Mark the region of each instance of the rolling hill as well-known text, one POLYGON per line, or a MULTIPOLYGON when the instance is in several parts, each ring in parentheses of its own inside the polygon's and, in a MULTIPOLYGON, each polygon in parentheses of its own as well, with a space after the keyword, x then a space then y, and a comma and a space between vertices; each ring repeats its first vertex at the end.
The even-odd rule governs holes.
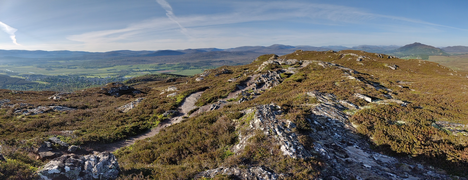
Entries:
POLYGON ((393 54, 393 55, 404 58, 425 59, 426 61, 429 57, 430 56, 435 55, 442 56, 446 56, 450 55, 448 54, 444 51, 441 49, 431 46, 415 42, 416 43, 406 45, 395 50, 390 53, 393 54))
POLYGON ((466 46, 450 46, 442 48, 445 52, 453 54, 464 54, 468 53, 468 47, 466 46))

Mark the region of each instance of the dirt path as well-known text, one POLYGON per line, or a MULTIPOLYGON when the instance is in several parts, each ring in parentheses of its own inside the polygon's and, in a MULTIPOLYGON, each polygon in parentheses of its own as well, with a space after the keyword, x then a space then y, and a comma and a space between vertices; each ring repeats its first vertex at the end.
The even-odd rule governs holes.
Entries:
POLYGON ((134 144, 138 140, 142 140, 151 137, 155 136, 157 134, 163 129, 174 124, 180 123, 183 119, 184 115, 185 117, 189 111, 196 108, 195 104, 200 97, 203 92, 197 92, 192 94, 185 98, 181 105, 178 109, 178 114, 170 119, 162 122, 156 127, 142 134, 135 136, 131 137, 127 139, 112 143, 108 144, 94 144, 83 147, 88 151, 107 151, 112 152, 122 147, 128 146, 134 144))

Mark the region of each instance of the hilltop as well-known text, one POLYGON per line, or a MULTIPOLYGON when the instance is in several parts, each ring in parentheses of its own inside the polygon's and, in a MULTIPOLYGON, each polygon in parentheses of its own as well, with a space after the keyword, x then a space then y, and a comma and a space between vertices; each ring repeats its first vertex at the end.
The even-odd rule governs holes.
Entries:
POLYGON ((422 59, 427 60, 430 56, 434 55, 441 56, 446 56, 450 55, 448 54, 443 50, 442 49, 427 45, 416 42, 415 43, 406 45, 395 50, 390 53, 399 57, 406 58, 422 59))
POLYGON ((225 66, 208 70, 194 76, 148 76, 131 79, 124 84, 114 83, 69 93, 17 91, 1 90, 0 129, 1 154, 0 179, 27 179, 38 175, 73 179, 80 175, 92 177, 90 168, 95 168, 107 178, 134 179, 199 179, 203 177, 219 179, 253 178, 274 179, 441 179, 466 178, 468 165, 467 90, 468 84, 465 74, 458 73, 436 63, 419 60, 402 60, 389 55, 350 50, 338 51, 299 51, 281 56, 271 54, 259 56, 249 64, 236 66, 225 66), (97 164, 108 164, 100 169, 97 164))

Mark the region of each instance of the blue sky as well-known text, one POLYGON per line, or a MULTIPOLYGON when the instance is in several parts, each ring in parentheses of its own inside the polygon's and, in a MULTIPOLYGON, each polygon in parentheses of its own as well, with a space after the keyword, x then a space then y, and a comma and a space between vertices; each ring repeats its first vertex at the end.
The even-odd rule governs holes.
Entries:
POLYGON ((334 1, 316 0, 290 0, 286 1, 260 0, 196 0, 66 0, 0 0, 0 49, 55 50, 101 51, 122 50, 148 50, 202 48, 226 48, 257 45, 268 46, 274 44, 323 46, 334 45, 352 46, 361 45, 403 45, 415 42, 419 42, 439 47, 458 45, 468 46, 468 11, 468 1, 462 0, 443 1, 423 0, 394 0, 390 1, 372 0, 338 0, 334 1))

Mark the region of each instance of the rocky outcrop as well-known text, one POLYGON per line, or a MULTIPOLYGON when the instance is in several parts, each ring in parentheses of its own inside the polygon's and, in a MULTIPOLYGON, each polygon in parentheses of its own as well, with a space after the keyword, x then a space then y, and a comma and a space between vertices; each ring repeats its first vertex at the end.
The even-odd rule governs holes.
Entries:
POLYGON ((0 100, 0 107, 1 107, 7 103, 11 102, 10 101, 9 99, 4 99, 0 100))
POLYGON ((316 63, 324 68, 326 68, 335 67, 344 71, 351 74, 360 74, 359 72, 355 70, 350 68, 344 67, 340 65, 328 62, 320 61, 313 61, 311 62, 316 62, 316 63))
POLYGON ((261 64, 257 70, 257 71, 261 71, 262 70, 266 67, 270 65, 280 65, 280 63, 278 61, 270 59, 270 60, 265 61, 261 64))
POLYGON ((67 111, 76 110, 75 108, 71 108, 63 106, 39 106, 33 109, 16 109, 14 113, 18 114, 29 115, 33 115, 45 113, 52 112, 67 111))
MULTIPOLYGON (((280 148, 284 155, 290 156, 292 158, 303 158, 312 157, 311 153, 307 151, 303 145, 299 142, 297 134, 292 131, 292 128, 295 127, 295 124, 288 120, 281 120, 276 117, 282 113, 279 106, 271 105, 262 105, 256 107, 254 111, 255 111, 254 119, 250 123, 250 129, 255 130, 261 130, 262 132, 270 137, 274 137, 275 141, 280 148)), ((233 152, 241 152, 248 142, 246 141, 255 134, 239 134, 239 142, 241 142, 233 147, 233 152)))
POLYGON ((218 70, 217 71, 215 74, 216 77, 223 74, 232 74, 232 71, 231 71, 227 69, 223 69, 225 68, 218 70))
POLYGON ((67 180, 83 180, 106 179, 116 179, 119 174, 119 166, 116 157, 112 154, 108 152, 101 153, 96 153, 92 155, 81 156, 73 155, 64 155, 60 157, 54 159, 49 162, 41 169, 37 173, 42 180, 62 179, 67 180))
POLYGON ((307 94, 313 94, 321 103, 312 107, 312 114, 309 115, 308 120, 313 131, 308 135, 315 141, 313 147, 317 155, 322 158, 327 165, 322 172, 324 177, 329 177, 333 176, 339 179, 449 179, 447 175, 438 173, 434 168, 424 166, 406 159, 399 159, 391 157, 372 151, 368 142, 355 133, 355 129, 352 123, 348 121, 348 116, 342 111, 349 108, 343 105, 343 101, 337 100, 334 95, 315 91, 307 94))
POLYGON ((124 113, 129 111, 138 106, 144 99, 145 98, 139 98, 129 103, 119 107, 116 109, 124 113))
POLYGON ((451 133, 455 136, 459 136, 460 135, 464 136, 468 136, 468 125, 457 123, 450 122, 444 121, 438 121, 434 123, 431 125, 439 129, 442 129, 451 133))
POLYGON ((170 86, 166 89, 164 90, 159 94, 161 95, 167 92, 177 91, 179 89, 175 86, 170 86))
POLYGON ((36 151, 37 155, 38 153, 38 158, 43 159, 51 159, 62 155, 62 151, 61 153, 60 149, 67 149, 69 148, 69 144, 62 141, 58 138, 54 136, 52 137, 51 137, 40 146, 36 151), (59 149, 55 148, 58 147, 59 149))
POLYGON ((109 83, 111 84, 107 84, 106 87, 101 88, 101 92, 105 94, 113 96, 118 97, 125 94, 135 95, 140 93, 142 92, 130 86, 126 86, 122 83, 109 83))
POLYGON ((229 168, 225 167, 221 167, 215 169, 209 170, 202 172, 195 176, 195 179, 201 179, 202 177, 207 178, 213 178, 218 175, 226 175, 231 179, 238 179, 259 180, 271 180, 284 179, 285 175, 281 174, 277 174, 271 171, 270 171, 263 167, 255 167, 243 168, 233 167, 229 168))
MULTIPOLYGON (((432 167, 419 164, 409 159, 404 159, 396 158, 381 154, 372 150, 367 140, 355 133, 355 126, 349 121, 349 117, 344 111, 349 109, 358 110, 361 108, 346 100, 340 100, 334 95, 317 91, 307 92, 307 95, 317 98, 319 104, 312 104, 306 105, 311 108, 311 112, 306 118, 310 125, 311 130, 308 135, 313 141, 312 149, 306 149, 304 145, 299 142, 296 134, 292 130, 296 126, 293 122, 280 118, 282 113, 279 107, 272 105, 263 105, 244 111, 245 116, 254 116, 249 125, 250 129, 239 134, 239 143, 232 147, 232 151, 239 155, 249 142, 248 140, 255 135, 255 131, 259 130, 273 139, 272 147, 279 146, 284 155, 294 158, 300 158, 317 157, 323 160, 324 164, 324 168, 321 172, 323 177, 334 179, 447 179, 450 177, 432 167)), ((218 174, 230 175, 237 171, 236 177, 243 179, 239 169, 222 167, 199 173, 205 177, 213 177, 218 174)), ((259 179, 264 178, 260 175, 254 175, 251 179, 259 179)))
POLYGON ((281 76, 279 75, 285 71, 279 70, 277 71, 269 71, 266 73, 261 74, 258 78, 255 83, 255 88, 258 89, 262 88, 269 89, 278 85, 282 82, 281 76))

